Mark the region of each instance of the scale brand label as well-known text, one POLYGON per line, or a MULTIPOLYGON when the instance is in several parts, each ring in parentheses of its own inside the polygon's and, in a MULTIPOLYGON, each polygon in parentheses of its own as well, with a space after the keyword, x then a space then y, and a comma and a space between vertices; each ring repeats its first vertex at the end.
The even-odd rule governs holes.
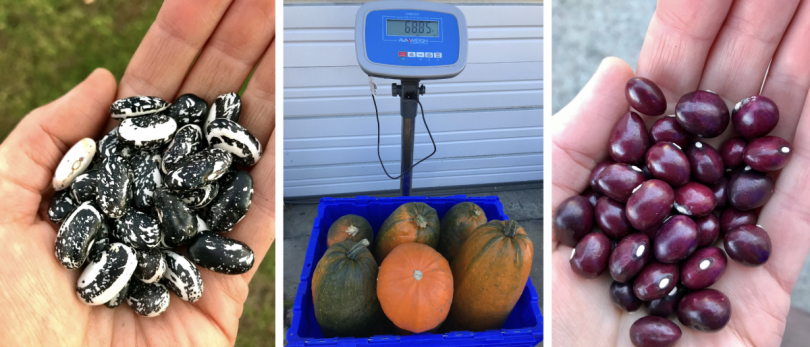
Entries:
POLYGON ((399 42, 417 44, 428 44, 428 40, 427 39, 417 38, 401 38, 400 37, 399 42))

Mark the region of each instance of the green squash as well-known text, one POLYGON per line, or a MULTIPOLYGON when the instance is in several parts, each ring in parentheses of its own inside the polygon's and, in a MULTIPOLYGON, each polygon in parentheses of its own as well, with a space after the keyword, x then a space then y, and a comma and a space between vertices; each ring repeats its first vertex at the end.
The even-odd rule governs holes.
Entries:
POLYGON ((338 218, 330 227, 327 236, 327 247, 331 247, 333 245, 348 239, 357 242, 366 239, 371 243, 373 243, 373 231, 371 226, 367 220, 361 216, 353 214, 349 214, 338 218))
POLYGON ((324 337, 368 337, 378 333, 381 323, 386 320, 376 293, 378 267, 371 253, 367 248, 369 242, 365 239, 359 242, 348 240, 341 242, 329 247, 317 265, 312 278, 312 292, 315 315, 324 337))
POLYGON ((437 250, 451 263, 465 242, 472 234, 475 229, 487 222, 487 218, 483 210, 477 204, 470 202, 464 202, 454 206, 442 217, 441 221, 440 236, 437 250))

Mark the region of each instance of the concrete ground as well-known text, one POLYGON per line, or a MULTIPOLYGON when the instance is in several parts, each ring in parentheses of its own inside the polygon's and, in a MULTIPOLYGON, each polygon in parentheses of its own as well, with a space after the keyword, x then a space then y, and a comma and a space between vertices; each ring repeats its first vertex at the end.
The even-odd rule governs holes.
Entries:
MULTIPOLYGON (((552 41, 552 109, 555 113, 571 100, 586 83, 602 59, 608 56, 616 56, 625 60, 635 69, 638 57, 649 22, 655 10, 656 0, 618 0, 607 3, 599 0, 552 0, 552 41)), ((810 323, 810 257, 808 257, 791 296, 791 309, 788 319, 782 346, 807 346, 810 339, 810 331, 806 330, 810 323)))
MULTIPOLYGON (((534 257, 530 277, 538 292, 543 293, 543 265, 542 200, 543 192, 541 183, 531 184, 495 187, 483 187, 447 190, 415 191, 413 196, 445 196, 459 194, 465 194, 469 196, 498 196, 509 218, 518 221, 530 237, 534 246, 534 257)), ((286 202, 284 208, 284 277, 283 290, 285 314, 285 334, 291 323, 292 315, 292 308, 300 277, 313 223, 317 215, 317 203, 307 203, 317 201, 317 198, 299 203, 294 201, 286 202)), ((539 305, 542 312, 543 304, 541 293, 539 305)), ((392 196, 389 194, 377 194, 371 196, 392 196)))

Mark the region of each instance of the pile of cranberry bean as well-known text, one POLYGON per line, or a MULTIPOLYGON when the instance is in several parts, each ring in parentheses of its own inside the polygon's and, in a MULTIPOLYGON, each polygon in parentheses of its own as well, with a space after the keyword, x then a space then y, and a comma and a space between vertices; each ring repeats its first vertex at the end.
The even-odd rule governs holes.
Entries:
MULTIPOLYGON (((667 318, 674 314, 683 326, 705 332, 714 332, 723 328, 730 319, 731 309, 729 298, 720 291, 710 288, 724 274, 729 258, 745 266, 760 266, 768 260, 771 250, 771 242, 767 232, 757 224, 758 209, 767 203, 774 190, 773 174, 787 165, 791 153, 789 141, 776 136, 767 136, 777 125, 779 114, 777 106, 772 100, 760 95, 744 98, 730 113, 723 99, 713 92, 700 90, 683 95, 675 106, 675 115, 659 118, 648 130, 642 118, 632 110, 619 119, 612 131, 608 146, 609 159, 596 165, 589 177, 589 188, 580 195, 567 198, 557 208, 553 218, 553 229, 561 245, 574 247, 569 262, 574 273, 586 279, 597 278, 607 270, 613 280, 609 288, 614 304, 629 313, 646 306, 649 316, 638 319, 630 328, 630 340, 637 346, 674 346, 682 334, 680 327, 667 318), (717 137, 725 132, 730 122, 737 135, 725 141, 718 150, 700 139, 717 137)), ((662 116, 668 107, 662 90, 649 79, 637 77, 627 82, 625 94, 633 110, 648 116, 662 116)))

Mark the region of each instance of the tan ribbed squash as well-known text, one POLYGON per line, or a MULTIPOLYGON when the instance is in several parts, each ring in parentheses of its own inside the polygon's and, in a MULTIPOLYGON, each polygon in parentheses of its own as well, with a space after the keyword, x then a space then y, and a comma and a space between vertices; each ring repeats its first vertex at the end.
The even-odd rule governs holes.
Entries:
POLYGON ((533 254, 533 244, 523 229, 514 220, 502 221, 494 220, 477 228, 464 244, 451 265, 454 278, 454 297, 447 324, 454 330, 480 331, 501 328, 520 297, 530 274, 533 254))

